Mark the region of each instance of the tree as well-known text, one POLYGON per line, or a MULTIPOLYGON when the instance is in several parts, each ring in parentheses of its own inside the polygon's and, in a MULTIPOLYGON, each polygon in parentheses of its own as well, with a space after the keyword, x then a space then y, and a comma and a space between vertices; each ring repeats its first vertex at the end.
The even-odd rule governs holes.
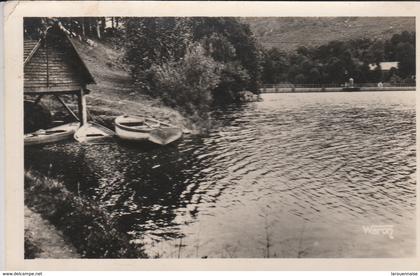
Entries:
MULTIPOLYGON (((235 55, 224 61, 225 62, 238 62, 249 77, 249 80, 246 87, 240 88, 257 92, 260 85, 260 81, 262 69, 261 65, 262 57, 262 53, 253 34, 247 24, 241 23, 238 19, 229 17, 198 17, 196 18, 191 18, 190 22, 193 33, 193 37, 195 41, 200 41, 205 44, 206 37, 210 37, 215 34, 225 38, 235 50, 235 55)), ((224 78, 222 74, 221 84, 224 82, 224 78)), ((217 56, 211 56, 217 60, 217 56)), ((230 91, 236 93, 237 91, 230 91)))
POLYGON ((330 83, 342 83, 346 80, 345 75, 345 67, 342 60, 334 56, 329 59, 327 64, 326 65, 326 70, 328 74, 328 78, 327 82, 330 83))
POLYGON ((386 43, 386 49, 387 51, 385 55, 394 59, 390 61, 395 61, 399 62, 399 66, 397 74, 403 78, 410 78, 416 74, 415 65, 415 46, 416 48, 415 39, 415 32, 407 32, 405 31, 400 34, 396 34, 392 37, 390 41, 386 43))
POLYGON ((177 61, 169 60, 161 64, 155 64, 151 66, 150 70, 153 80, 155 91, 159 91, 159 96, 165 104, 173 107, 177 107, 189 115, 196 117, 205 117, 213 100, 212 90, 217 86, 220 80, 220 65, 211 58, 207 56, 203 47, 199 43, 194 43, 188 47, 183 58, 177 61))
POLYGON ((398 67, 399 75, 403 78, 405 78, 410 77, 415 75, 416 67, 415 60, 416 62, 415 53, 415 47, 411 44, 408 42, 401 42, 397 44, 395 51, 395 55, 396 59, 399 63, 399 69, 398 67))
POLYGON ((191 34, 186 18, 165 17, 153 18, 150 17, 146 18, 125 18, 126 29, 125 36, 125 47, 126 53, 125 58, 128 64, 130 64, 132 76, 134 81, 143 92, 152 94, 151 88, 153 84, 148 78, 148 70, 154 65, 159 65, 171 61, 176 61, 185 55, 188 45, 192 43, 191 34))
POLYGON ((234 101, 238 92, 242 90, 249 90, 257 92, 260 82, 261 69, 260 62, 261 54, 255 39, 247 25, 240 23, 236 18, 215 18, 211 17, 183 18, 169 17, 167 18, 129 18, 125 20, 126 59, 131 65, 132 76, 140 89, 152 95, 159 94, 154 87, 152 75, 149 70, 152 66, 165 64, 172 61, 176 62, 185 56, 186 50, 192 44, 199 43, 205 50, 206 54, 221 65, 219 86, 213 88, 213 99, 228 101, 234 101))
MULTIPOLYGON (((295 52, 283 56, 288 62, 279 62, 277 58, 279 50, 275 49, 266 50, 264 54, 263 71, 263 80, 267 83, 274 83, 280 81, 276 77, 281 70, 276 68, 277 63, 286 64, 281 81, 287 81, 305 83, 341 83, 348 80, 351 76, 357 82, 375 82, 388 80, 392 75, 384 75, 379 68, 380 63, 386 61, 395 61, 399 63, 399 69, 393 73, 397 75, 405 81, 411 81, 415 75, 415 33, 403 32, 399 34, 395 34, 390 40, 374 40, 366 38, 347 41, 332 41, 324 45, 317 47, 298 47, 295 52), (370 71, 369 64, 376 64, 378 69, 370 71)), ((399 79, 394 77, 394 81, 399 79)))
POLYGON ((287 74, 289 66, 288 58, 286 53, 282 52, 276 48, 272 48, 263 52, 262 71, 262 79, 264 83, 268 83, 273 84, 281 82, 287 81, 287 74))

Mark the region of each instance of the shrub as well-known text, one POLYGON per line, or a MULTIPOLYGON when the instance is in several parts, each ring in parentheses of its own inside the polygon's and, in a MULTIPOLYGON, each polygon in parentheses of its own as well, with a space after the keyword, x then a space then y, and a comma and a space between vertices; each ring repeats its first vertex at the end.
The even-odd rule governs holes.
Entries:
POLYGON ((219 103, 228 103, 234 101, 238 101, 239 96, 239 92, 249 87, 249 83, 251 82, 251 78, 247 70, 238 62, 229 62, 224 65, 221 71, 221 80, 219 86, 215 89, 214 94, 215 100, 219 103))
POLYGON ((176 108, 192 117, 199 117, 203 115, 214 98, 227 102, 236 100, 238 92, 242 90, 248 90, 257 93, 260 83, 261 63, 260 65, 261 54, 258 44, 248 25, 240 22, 237 18, 198 17, 190 18, 164 17, 162 18, 131 18, 125 20, 125 56, 130 68, 135 85, 139 91, 157 97, 162 98, 165 103, 176 108))
POLYGON ((153 65, 148 72, 153 88, 153 95, 161 98, 165 104, 173 107, 177 106, 182 112, 192 116, 205 117, 209 109, 213 99, 212 94, 212 90, 217 87, 220 81, 220 73, 221 65, 205 54, 205 51, 199 43, 193 43, 187 50, 185 56, 177 61, 172 60, 159 65, 153 65))

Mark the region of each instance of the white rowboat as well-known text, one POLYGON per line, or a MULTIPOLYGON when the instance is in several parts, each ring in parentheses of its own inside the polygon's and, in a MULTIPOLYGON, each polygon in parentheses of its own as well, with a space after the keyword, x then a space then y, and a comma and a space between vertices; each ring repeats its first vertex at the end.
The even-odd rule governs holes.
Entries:
POLYGON ((78 129, 74 135, 74 137, 78 142, 83 143, 97 143, 104 142, 108 140, 113 137, 114 137, 115 133, 111 130, 105 127, 95 123, 85 123, 83 126, 78 129))
POLYGON ((173 125, 153 119, 139 116, 125 115, 115 118, 115 127, 116 135, 123 140, 132 141, 149 141, 161 145, 166 145, 171 143, 181 138, 183 134, 182 129, 173 125))
POLYGON ((45 130, 41 129, 34 132, 30 133, 24 135, 24 146, 34 145, 38 145, 56 142, 64 140, 71 138, 80 126, 80 122, 74 122, 62 125, 45 130))

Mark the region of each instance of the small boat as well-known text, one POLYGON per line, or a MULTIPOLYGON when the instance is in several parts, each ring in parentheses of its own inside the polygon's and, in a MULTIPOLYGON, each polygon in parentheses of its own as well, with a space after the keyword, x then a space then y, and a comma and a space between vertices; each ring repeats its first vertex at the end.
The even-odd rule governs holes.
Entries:
POLYGON ((115 134, 113 131, 101 125, 94 123, 86 123, 81 127, 74 133, 74 137, 78 142, 83 143, 98 143, 105 142, 113 138, 115 134))
POLYGON ((180 128, 173 125, 150 118, 142 117, 140 116, 124 115, 116 118, 115 121, 115 125, 116 135, 120 138, 124 140, 133 141, 149 141, 161 145, 166 145, 171 143, 181 138, 183 134, 183 130, 180 128))
POLYGON ((41 129, 34 132, 30 133, 24 135, 24 146, 34 145, 38 145, 56 142, 64 140, 71 138, 80 126, 80 122, 74 122, 62 125, 45 130, 41 129))

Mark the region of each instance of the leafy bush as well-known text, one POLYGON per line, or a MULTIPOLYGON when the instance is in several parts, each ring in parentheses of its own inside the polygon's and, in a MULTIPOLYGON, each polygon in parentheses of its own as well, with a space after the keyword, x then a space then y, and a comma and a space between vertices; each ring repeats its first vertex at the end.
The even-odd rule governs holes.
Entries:
POLYGON ((209 109, 213 99, 212 94, 212 90, 217 87, 220 81, 220 73, 221 65, 205 54, 205 51, 200 44, 196 43, 188 48, 184 57, 176 61, 171 60, 160 65, 152 65, 148 73, 152 81, 154 96, 159 96, 165 104, 174 107, 180 107, 181 111, 189 115, 203 117, 209 109))
POLYGON ((249 90, 257 94, 260 83, 262 68, 261 64, 262 60, 262 52, 249 26, 236 18, 228 17, 201 17, 191 19, 193 38, 203 44, 204 47, 215 60, 224 63, 225 69, 222 73, 220 87, 215 91, 217 98, 221 98, 226 101, 231 100, 236 100, 238 92, 244 90, 249 90), (235 67, 239 70, 238 74, 234 77, 232 75, 235 71, 235 67), (232 85, 232 80, 237 80, 236 85, 232 85))
POLYGON ((234 101, 238 101, 239 97, 239 92, 244 90, 250 86, 251 78, 247 70, 238 62, 229 62, 224 65, 221 71, 221 80, 219 86, 215 89, 214 94, 215 100, 219 103, 228 103, 234 101))

